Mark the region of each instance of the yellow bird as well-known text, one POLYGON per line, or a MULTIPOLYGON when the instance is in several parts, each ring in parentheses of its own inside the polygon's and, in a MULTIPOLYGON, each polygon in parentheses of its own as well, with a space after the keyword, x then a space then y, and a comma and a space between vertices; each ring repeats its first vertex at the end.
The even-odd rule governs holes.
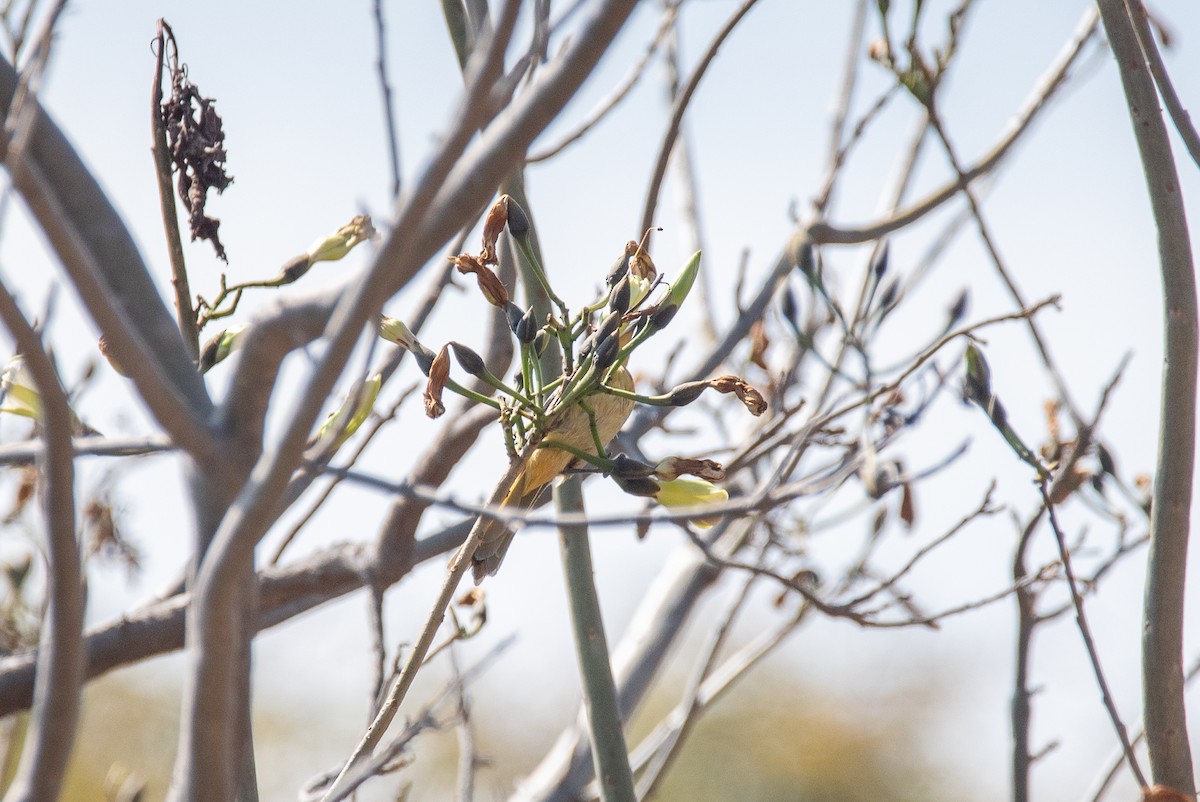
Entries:
MULTIPOLYGON (((543 438, 525 453, 525 464, 508 491, 501 505, 525 509, 532 508, 545 490, 557 476, 580 460, 564 449, 549 444, 559 442, 584 452, 594 453, 595 445, 588 414, 578 401, 563 409, 551 413, 543 438)), ((514 530, 495 520, 488 520, 473 559, 473 578, 478 585, 484 577, 496 573, 514 536, 514 530)), ((597 393, 582 400, 592 409, 599 441, 607 445, 621 429, 634 407, 633 401, 605 393, 597 393)), ((634 387, 633 379, 626 369, 622 368, 612 377, 611 386, 631 392, 634 387)))

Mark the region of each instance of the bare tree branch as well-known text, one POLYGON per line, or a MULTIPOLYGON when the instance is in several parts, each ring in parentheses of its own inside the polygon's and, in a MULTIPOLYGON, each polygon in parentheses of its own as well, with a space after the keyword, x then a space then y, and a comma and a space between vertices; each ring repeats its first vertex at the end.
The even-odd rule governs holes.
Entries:
POLYGON ((31 724, 20 769, 4 799, 18 802, 56 799, 59 794, 73 746, 78 719, 83 670, 82 630, 84 611, 84 596, 81 560, 75 534, 74 467, 71 437, 74 419, 57 374, 33 327, 29 324, 4 283, 0 281, 0 318, 14 337, 36 385, 41 401, 44 450, 39 461, 43 480, 43 503, 46 520, 47 595, 48 603, 38 653, 31 724))
POLYGON ((1145 598, 1143 652, 1143 681, 1147 742, 1154 781, 1190 795, 1195 785, 1183 695, 1183 617, 1194 464, 1198 333, 1196 287, 1188 225, 1171 148, 1153 84, 1139 48, 1128 5, 1119 0, 1100 0, 1098 6, 1119 69, 1158 232, 1158 245, 1163 284, 1165 357, 1161 401, 1158 457, 1155 474, 1151 529, 1152 534, 1145 598))

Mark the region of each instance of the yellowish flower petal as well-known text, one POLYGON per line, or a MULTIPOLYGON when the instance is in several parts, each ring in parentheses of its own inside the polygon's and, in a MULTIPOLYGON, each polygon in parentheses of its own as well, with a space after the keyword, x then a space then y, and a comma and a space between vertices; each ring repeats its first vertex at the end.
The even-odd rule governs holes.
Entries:
MULTIPOLYGON (((669 508, 687 508, 711 505, 719 505, 728 501, 728 492, 705 480, 696 478, 677 478, 669 481, 660 482, 660 489, 656 497, 659 502, 669 508)), ((716 521, 712 519, 694 519, 694 523, 703 528, 711 527, 716 521)))

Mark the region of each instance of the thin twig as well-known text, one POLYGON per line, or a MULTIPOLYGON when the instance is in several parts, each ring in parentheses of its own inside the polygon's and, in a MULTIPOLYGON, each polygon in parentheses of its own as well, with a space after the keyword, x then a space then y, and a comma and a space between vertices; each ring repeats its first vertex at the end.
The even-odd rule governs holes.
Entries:
POLYGON ((658 48, 674 24, 680 4, 679 0, 671 0, 665 9, 658 30, 641 58, 633 67, 625 78, 612 91, 608 97, 600 101, 597 105, 574 130, 565 135, 557 142, 527 156, 524 163, 530 164, 550 159, 581 139, 602 122, 607 115, 621 104, 645 73, 649 64, 658 48))
POLYGON ((963 177, 953 181, 885 220, 853 227, 837 226, 823 221, 810 227, 809 232, 814 241, 823 244, 856 244, 878 240, 915 222, 954 197, 967 185, 990 172, 1000 163, 1049 103, 1064 83, 1070 70, 1084 47, 1094 37, 1097 21, 1095 8, 1088 8, 1073 40, 1055 63, 1039 81, 1022 110, 1001 136, 1000 140, 976 163, 963 171, 963 177))
MULTIPOLYGON (((394 718, 429 650, 460 581, 472 563, 473 556, 486 526, 486 519, 481 517, 476 522, 470 534, 451 561, 439 592, 418 637, 411 647, 400 672, 393 681, 386 698, 369 727, 324 798, 324 802, 334 799, 348 776, 359 768, 359 764, 368 760, 394 718)), ((497 484, 490 502, 497 505, 504 497, 523 466, 522 461, 514 461, 497 484)))
POLYGON ((1121 719, 1104 676, 1099 657, 1084 612, 1083 603, 1074 574, 1065 537, 1057 519, 1055 508, 1048 491, 1047 483, 1043 480, 1038 483, 1050 525, 1055 537, 1061 562, 1067 581, 1076 614, 1076 623, 1084 643, 1103 702, 1118 738, 1125 752, 1126 759, 1140 787, 1147 787, 1146 779, 1140 768, 1126 729, 1121 719))
POLYGON ((683 117, 699 84, 723 43, 745 15, 758 0, 744 0, 717 33, 681 91, 675 99, 670 120, 665 130, 648 188, 639 231, 646 232, 653 227, 659 194, 676 138, 679 134, 683 117))
POLYGON ((163 225, 171 271, 179 329, 186 349, 194 362, 199 362, 199 328, 192 308, 191 293, 182 240, 179 227, 172 176, 171 157, 168 146, 162 106, 164 62, 168 46, 176 53, 172 58, 171 71, 179 70, 176 47, 172 29, 164 19, 159 18, 155 52, 156 61, 152 86, 151 118, 152 130, 152 150, 163 225))
POLYGON ((394 201, 399 197, 402 185, 398 136, 395 123, 395 111, 393 105, 393 91, 389 81, 387 61, 386 33, 383 12, 383 0, 373 0, 373 16, 376 39, 377 58, 376 64, 387 136, 391 183, 391 196, 394 201))

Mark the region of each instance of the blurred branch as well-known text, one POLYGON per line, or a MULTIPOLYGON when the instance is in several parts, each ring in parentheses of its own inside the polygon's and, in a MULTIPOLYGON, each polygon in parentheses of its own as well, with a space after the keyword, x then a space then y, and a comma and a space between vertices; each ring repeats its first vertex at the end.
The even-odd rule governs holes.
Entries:
POLYGON ((391 185, 391 197, 394 201, 399 198, 401 187, 400 152, 395 120, 395 111, 393 105, 393 91, 389 80, 387 64, 387 43, 383 10, 383 0, 373 0, 373 17, 377 55, 376 64, 387 137, 391 185))
POLYGON ((1188 153, 1195 164, 1200 167, 1200 138, 1188 112, 1183 106, 1171 80, 1149 24, 1149 17, 1145 4, 1141 1, 1126 5, 1139 45, 1150 71, 1159 94, 1181 138, 1188 153))
MULTIPOLYGON (((649 184, 639 231, 644 233, 653 227, 659 194, 673 148, 680 131, 683 116, 700 82, 725 40, 745 15, 758 0, 744 0, 715 36, 686 83, 675 99, 670 120, 666 128, 649 184)), ((651 238, 647 236, 647 247, 651 238)))
MULTIPOLYGON (((72 450, 76 456, 98 456, 117 457, 151 455, 173 451, 174 447, 169 438, 160 435, 116 437, 87 436, 73 439, 72 450)), ((0 445, 0 466, 31 464, 38 460, 45 451, 45 444, 41 441, 26 441, 0 445)))
POLYGON ((477 769, 481 762, 477 750, 471 716, 471 708, 462 679, 462 672, 459 662, 457 649, 450 647, 448 654, 455 680, 458 684, 456 695, 457 719, 456 731, 458 736, 459 758, 456 786, 455 802, 473 802, 475 795, 475 785, 477 769))
POLYGON ((475 664, 446 684, 404 729, 381 747, 378 752, 356 768, 350 776, 340 777, 331 783, 332 773, 322 775, 306 784, 300 798, 306 802, 319 799, 323 802, 338 802, 354 793, 357 788, 371 778, 385 773, 390 766, 394 766, 416 736, 425 730, 442 728, 444 724, 435 717, 435 711, 454 696, 461 697, 468 683, 473 681, 495 662, 496 658, 513 643, 514 638, 510 637, 502 641, 475 664))
POLYGON ((33 327, 27 321, 4 282, 0 282, 0 315, 24 357, 41 399, 44 450, 39 459, 43 482, 43 505, 46 522, 47 605, 39 644, 31 723, 20 768, 4 800, 33 802, 58 798, 72 750, 79 713, 83 668, 82 630, 85 604, 81 561, 75 533, 74 468, 71 438, 74 418, 54 367, 33 327))
MULTIPOLYGON (((392 555, 385 561, 377 562, 372 559, 373 549, 363 544, 345 544, 318 552, 292 564, 264 569, 258 573, 258 630, 273 627, 337 598, 365 587, 368 577, 389 587, 404 577, 416 566, 461 545, 470 527, 470 521, 453 525, 417 541, 406 553, 392 555)), ((86 679, 93 679, 109 671, 184 647, 184 616, 192 594, 181 592, 152 602, 90 630, 84 638, 86 679)), ((31 702, 37 653, 36 649, 0 657, 0 716, 29 707, 31 702)))
POLYGON ((1128 5, 1119 0, 1099 0, 1099 9, 1118 67, 1141 159, 1157 230, 1163 285, 1165 345, 1158 456, 1154 481, 1151 530, 1152 535, 1146 583, 1143 648, 1143 683, 1147 742, 1154 781, 1190 795, 1195 787, 1183 694, 1183 621, 1196 431, 1197 329, 1196 287, 1188 224, 1170 144, 1153 85, 1138 44, 1128 5))
POLYGON ((659 28, 642 57, 629 72, 622 82, 617 85, 606 98, 600 101, 597 105, 574 130, 565 135, 557 142, 527 156, 524 163, 530 164, 550 159, 581 139, 602 122, 605 117, 622 103, 645 73, 650 62, 675 22, 680 4, 679 0, 670 0, 663 13, 659 28))
MULTIPOLYGON (((682 249, 684 253, 703 252, 707 250, 704 240, 695 164, 688 128, 681 121, 679 134, 674 152, 676 169, 673 173, 680 206, 681 236, 685 244, 682 249)), ((716 315, 710 277, 711 269, 707 261, 702 261, 700 267, 694 292, 698 304, 703 310, 696 323, 709 343, 717 339, 715 325, 716 315)), ((673 103, 680 93, 680 56, 678 25, 674 24, 668 29, 664 62, 667 74, 668 100, 673 103)))
MULTIPOLYGON (((867 12, 867 0, 859 0, 855 7, 845 51, 845 60, 842 67, 842 80, 838 91, 836 103, 830 126, 829 151, 828 163, 829 170, 826 182, 814 204, 817 214, 823 218, 827 217, 836 183, 836 178, 842 174, 840 167, 844 162, 849 145, 857 138, 857 134, 844 143, 845 126, 853 100, 864 37, 867 12)), ((874 112, 868 112, 863 118, 857 130, 861 131, 867 121, 873 116, 874 112)), ((889 97, 890 92, 882 97, 889 97)))
POLYGON ((719 652, 725 644, 735 619, 746 603, 751 589, 758 579, 750 574, 743 582, 740 590, 716 619, 699 654, 680 703, 674 711, 662 720, 637 749, 646 756, 647 764, 639 779, 637 797, 643 800, 654 798, 662 781, 703 710, 700 700, 701 688, 705 679, 712 670, 719 652), (646 744, 655 744, 647 750, 646 744))

